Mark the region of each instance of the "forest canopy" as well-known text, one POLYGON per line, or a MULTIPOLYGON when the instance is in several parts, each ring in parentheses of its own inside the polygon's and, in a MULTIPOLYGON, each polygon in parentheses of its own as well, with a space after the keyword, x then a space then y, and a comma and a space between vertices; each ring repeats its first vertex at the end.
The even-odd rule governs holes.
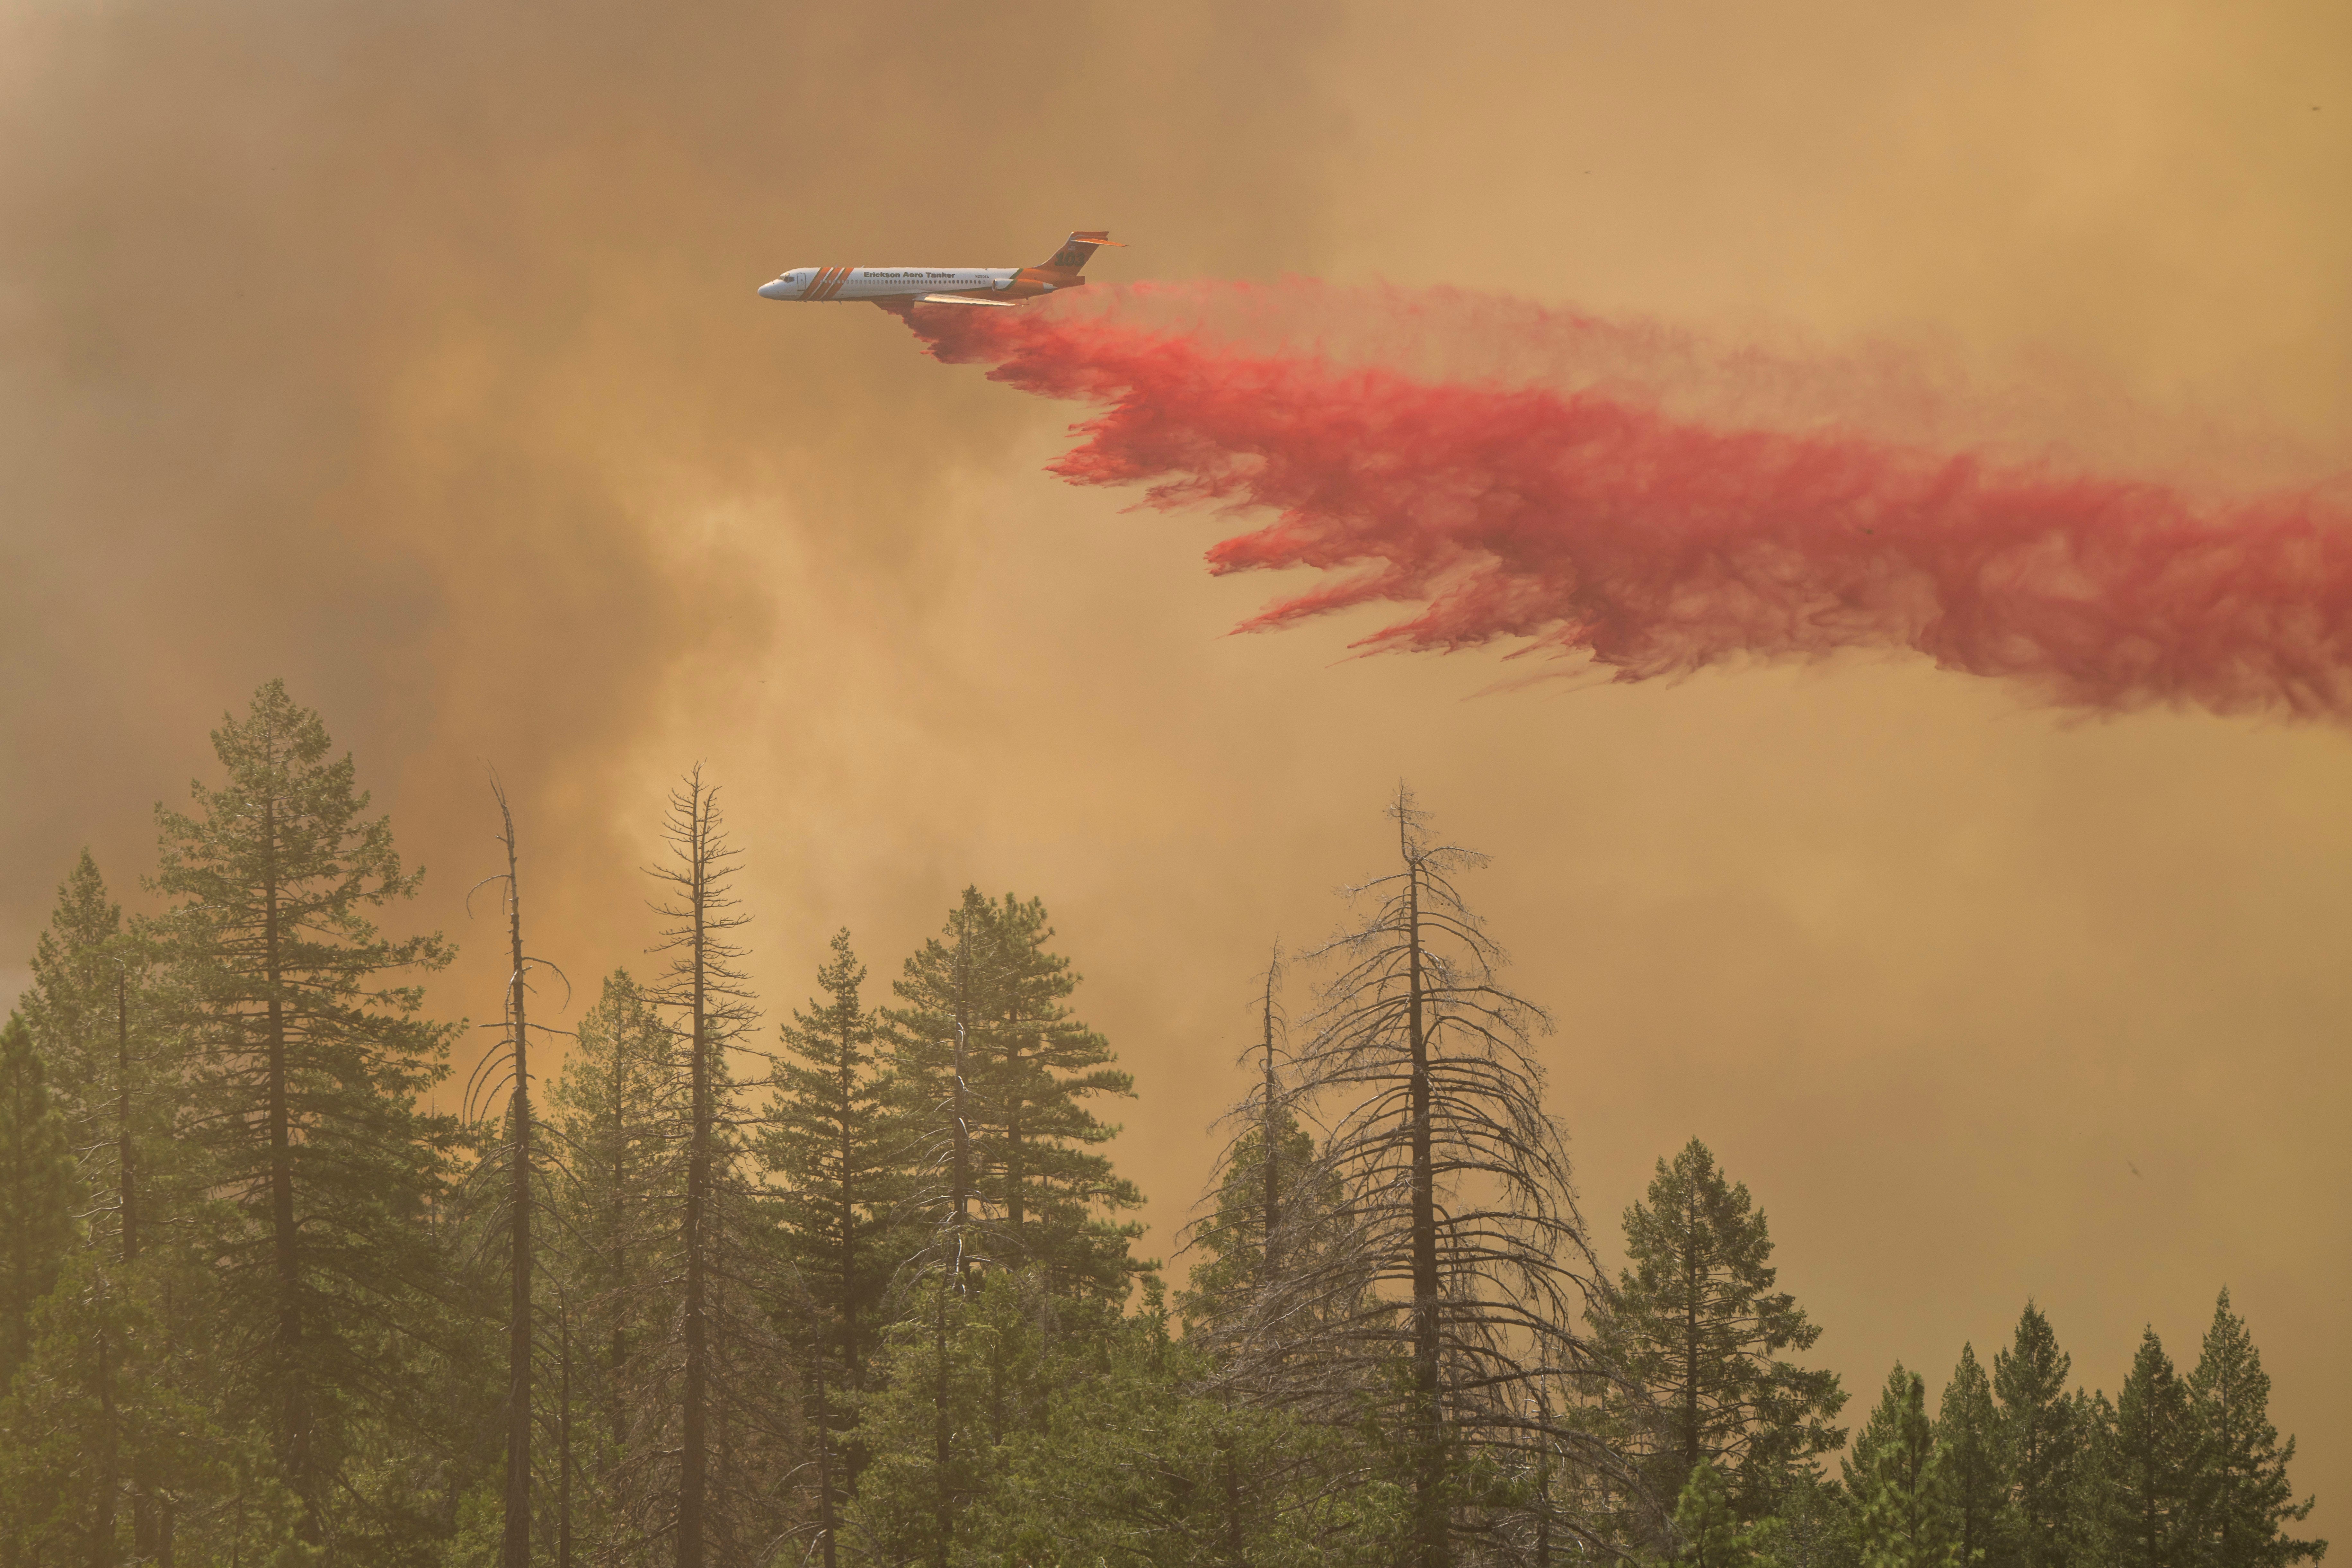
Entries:
POLYGON ((273 680, 213 733, 215 769, 181 810, 157 807, 152 914, 128 916, 88 850, 69 864, 0 1049, 0 1568, 344 1564, 409 1568, 765 1568, 771 1564, 1530 1565, 1611 1559, 1787 1568, 2264 1568, 2316 1559, 2256 1344, 2225 1289, 2186 1369, 2147 1331, 2113 1394, 2084 1386, 2033 1301, 1987 1360, 1965 1344, 1932 1400, 1927 1373, 1896 1364, 1856 1425, 1837 1376, 1803 1360, 1827 1331, 1780 1285, 1766 1210, 1697 1138, 1667 1155, 1610 1237, 1587 1224, 1535 1042, 1551 1028, 1469 899, 1483 856, 1446 841, 1401 786, 1329 944, 1270 959, 1254 988, 1235 1084, 1214 1173, 1186 1232, 1183 1289, 1137 1252, 1143 1194, 1117 1169, 1118 1117, 1138 1086, 1094 1027, 1042 897, 963 888, 918 949, 877 972, 845 928, 800 998, 763 1008, 746 977, 746 917, 718 782, 688 772, 659 826, 646 966, 604 975, 568 1035, 534 1016, 555 964, 530 943, 530 828, 494 793, 505 958, 495 1047, 447 1098, 457 1026, 427 1015, 422 984, 453 956, 441 936, 386 937, 378 922, 420 887, 321 719, 273 680))

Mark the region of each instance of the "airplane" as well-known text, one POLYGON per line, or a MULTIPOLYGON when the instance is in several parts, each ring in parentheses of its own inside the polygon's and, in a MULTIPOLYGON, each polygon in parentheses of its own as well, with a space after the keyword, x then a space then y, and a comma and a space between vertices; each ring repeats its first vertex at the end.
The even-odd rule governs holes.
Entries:
POLYGON ((789 270, 756 290, 763 299, 807 302, 864 300, 901 315, 917 303, 1009 308, 1019 301, 1084 285, 1083 268, 1097 247, 1121 245, 1108 238, 1108 231, 1077 231, 1044 264, 1029 268, 807 267, 789 270))

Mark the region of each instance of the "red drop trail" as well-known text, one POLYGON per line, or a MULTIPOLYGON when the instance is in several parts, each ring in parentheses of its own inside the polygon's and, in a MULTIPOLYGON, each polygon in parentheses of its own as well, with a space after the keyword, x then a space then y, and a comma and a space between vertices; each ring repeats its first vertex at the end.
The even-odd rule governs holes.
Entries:
POLYGON ((1507 638, 1609 668, 1619 681, 1677 676, 1734 659, 1811 659, 1846 649, 1916 649, 1946 668, 2020 681, 2048 700, 2100 711, 2167 706, 2346 720, 2352 709, 2352 516, 2315 487, 2212 502, 2169 484, 1874 437, 1847 427, 1796 429, 1695 417, 1621 380, 1576 388, 1422 374, 1218 331, 1199 318, 1171 325, 1057 305, 1018 311, 919 309, 909 323, 941 361, 988 364, 990 377, 1042 395, 1097 405, 1050 470, 1079 485, 1147 484, 1145 505, 1273 513, 1207 551, 1213 573, 1310 566, 1320 579, 1265 606, 1239 629, 1269 629, 1376 601, 1413 608, 1355 646, 1370 649, 1452 650, 1507 638))

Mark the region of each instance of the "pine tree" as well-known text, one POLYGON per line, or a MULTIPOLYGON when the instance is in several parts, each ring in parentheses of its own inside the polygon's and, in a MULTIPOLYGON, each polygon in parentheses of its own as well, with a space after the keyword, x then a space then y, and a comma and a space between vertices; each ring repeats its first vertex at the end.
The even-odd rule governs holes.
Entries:
POLYGON ((909 1211, 930 1221, 929 1251, 941 1258, 957 1291, 967 1293, 974 1268, 1006 1251, 983 1207, 977 1082, 981 1069, 979 1021, 994 1012, 988 989, 996 971, 987 959, 992 924, 991 905, 975 889, 967 887, 941 937, 929 940, 908 959, 892 990, 904 1005, 883 1011, 898 1115, 906 1129, 909 1211))
POLYGON ((1788 1292, 1777 1291, 1767 1220, 1743 1184, 1728 1184, 1706 1146, 1695 1137, 1670 1163, 1661 1158, 1645 1199, 1630 1206, 1624 1220, 1629 1260, 1603 1329, 1610 1352, 1649 1394, 1660 1434, 1651 1482, 1661 1497, 1676 1495, 1691 1469, 1704 1459, 1728 1472, 1736 1509, 1751 1521, 1770 1512, 1790 1475, 1844 1442, 1845 1429, 1829 1425, 1846 1399, 1833 1372, 1801 1368, 1780 1352, 1811 1349, 1822 1333, 1788 1292))
POLYGON ((2013 1490, 2020 1561, 2028 1568, 2066 1568, 2074 1560, 2077 1516, 2073 1505, 2084 1437, 2067 1386, 2072 1359, 2060 1349, 2045 1315, 2030 1300, 2021 1315, 2011 1348, 1995 1352, 1992 1383, 1999 1406, 2001 1439, 2013 1490))
POLYGON ((1188 1287, 1176 1298, 1189 1334, 1214 1345, 1259 1330, 1255 1311, 1266 1301, 1268 1289, 1285 1268, 1313 1271, 1334 1239, 1329 1220, 1339 1199, 1318 1165, 1315 1141, 1288 1110, 1277 1105, 1269 1117, 1256 1117, 1224 1152, 1209 1211, 1190 1238, 1207 1257, 1192 1268, 1188 1287), (1277 1222, 1272 1234, 1265 1229, 1269 1174, 1277 1222), (1267 1134, 1275 1140, 1273 1159, 1266 1158, 1267 1134), (1269 1250, 1270 1233, 1281 1251, 1269 1250))
POLYGON ((46 1066, 22 1017, 12 1013, 0 1035, 0 1395, 31 1356, 36 1307, 50 1291, 75 1234, 74 1215, 78 1186, 63 1116, 56 1110, 47 1086, 46 1066))
POLYGON ((866 971, 844 929, 832 939, 833 958, 816 974, 824 1000, 813 1002, 781 1030, 787 1058, 780 1061, 761 1145, 767 1166, 784 1181, 780 1211, 787 1254, 801 1270, 813 1302, 827 1324, 844 1391, 864 1386, 864 1368, 879 1330, 884 1296, 905 1240, 896 1210, 903 1190, 898 1169, 906 1139, 890 1114, 890 1096, 873 1049, 876 1024, 860 999, 866 971))
POLYGON ((1112 1217, 1140 1204, 1140 1193, 1094 1150, 1119 1130, 1095 1116, 1086 1102, 1097 1096, 1132 1094, 1132 1077, 1114 1068, 1108 1042, 1071 1016, 1065 1004, 1078 984, 1066 958, 1047 951, 1053 932, 1041 900, 990 900, 968 888, 942 932, 908 959, 894 991, 903 1005, 886 1011, 892 1069, 915 1156, 918 1194, 928 1191, 960 1281, 981 1261, 1037 1268, 1063 1294, 1123 1300, 1134 1270, 1128 1249, 1140 1228, 1112 1217))
POLYGON ((2315 1498, 2296 1502, 2285 1469, 2294 1458, 2295 1439, 2288 1436, 2283 1447, 2266 1409, 2271 1384, 2243 1319, 2231 1312, 2229 1291, 2222 1289, 2189 1388, 2200 1439, 2200 1483, 2194 1521, 2197 1541, 2193 1558, 2201 1568, 2276 1568, 2325 1556, 2326 1542, 2292 1538, 2284 1528, 2306 1519, 2315 1507, 2315 1498))
MULTIPOLYGON (((68 1125, 69 1144, 96 1172, 101 1162, 90 1157, 110 1142, 115 1121, 118 1016, 127 1022, 124 991, 123 921, 89 852, 85 847, 60 889, 48 928, 40 934, 32 962, 32 984, 23 999, 22 1015, 48 1068, 50 1092, 68 1125)), ((110 1194, 115 1184, 109 1171, 105 1185, 110 1194)))
POLYGON ((1055 934, 1041 900, 1017 901, 1008 892, 991 910, 989 952, 997 973, 989 992, 994 1006, 982 1026, 983 1073, 981 1089, 991 1181, 1013 1256, 1061 1292, 1124 1301, 1133 1270, 1127 1251, 1142 1228, 1104 1217, 1139 1206, 1142 1194, 1097 1150, 1120 1131, 1095 1115, 1087 1102, 1102 1097, 1133 1098, 1133 1076, 1110 1065, 1116 1059, 1108 1040, 1075 1017, 1066 1004, 1080 982, 1067 959, 1046 947, 1055 934))
POLYGON ((367 820, 351 758, 332 759, 324 725, 272 680, 212 737, 226 782, 192 784, 193 815, 157 808, 162 838, 158 889, 175 901, 165 930, 181 1027, 195 1045, 194 1129, 215 1201, 201 1247, 226 1305, 218 1331, 226 1364, 237 1368, 233 1402, 270 1433, 278 1472, 303 1505, 305 1535, 321 1540, 362 1417, 405 1425, 424 1403, 403 1388, 411 1348, 403 1334, 426 1313, 436 1265, 425 1219, 455 1128, 415 1109, 419 1096, 445 1074, 448 1030, 417 1018, 421 992, 393 976, 446 965, 450 952, 438 936, 383 939, 366 911, 414 895, 421 874, 403 868, 386 819, 367 820))
POLYGON ((1970 1345, 1966 1346, 1940 1400, 1935 1436, 1945 1456, 1959 1563, 2006 1563, 2012 1547, 2011 1486, 1991 1384, 1970 1345))
POLYGON ((1288 1031, 1279 998, 1285 965, 1278 947, 1260 977, 1253 1007, 1257 1037, 1240 1054, 1250 1071, 1251 1089, 1225 1116, 1237 1131, 1219 1155, 1206 1213, 1190 1228, 1184 1244, 1209 1255, 1192 1268, 1188 1287, 1176 1297, 1190 1338, 1200 1339, 1215 1352, 1265 1331, 1255 1314, 1274 1305, 1273 1282, 1284 1274, 1312 1274, 1327 1265, 1326 1252, 1339 1240, 1333 1220, 1340 1197, 1318 1163, 1315 1139, 1300 1124, 1280 1070, 1280 1054, 1288 1031))
POLYGON ((167 1268, 140 1267, 142 1253, 165 1223, 160 1200, 172 1182, 178 1076, 156 1047, 156 995, 150 983, 151 942, 138 927, 127 927, 87 847, 63 883, 49 925, 37 941, 24 1016, 44 1060, 59 1066, 50 1081, 86 1193, 82 1240, 96 1276, 84 1293, 110 1310, 61 1316, 56 1333, 86 1332, 102 1341, 52 1356, 55 1376, 99 1376, 104 1384, 82 1390, 101 1425, 83 1449, 89 1463, 75 1477, 46 1476, 42 1489, 54 1497, 89 1495, 89 1529, 108 1535, 118 1503, 127 1501, 133 1521, 132 1550, 142 1558, 165 1551, 162 1480, 151 1472, 152 1446, 134 1453, 133 1433, 155 1420, 154 1408, 173 1398, 164 1364, 149 1357, 166 1342, 158 1334, 125 1339, 121 1324, 149 1320, 149 1302, 131 1299, 158 1289, 167 1268))
POLYGON ((840 1488, 854 1487, 863 1462, 862 1449, 841 1450, 840 1439, 855 1424, 854 1397, 866 1386, 866 1369, 885 1320, 885 1300, 898 1260, 919 1243, 898 1208, 905 1186, 899 1168, 906 1137, 892 1113, 892 1097, 873 1053, 875 1026, 860 997, 866 973, 845 929, 832 939, 833 958, 816 974, 824 1000, 813 1002, 781 1030, 786 1055, 779 1059, 761 1147, 765 1164, 784 1184, 778 1209, 785 1255, 797 1269, 813 1314, 818 1353, 810 1356, 812 1422, 816 1443, 817 1539, 826 1568, 836 1561, 840 1488))
POLYGON ((2104 1488, 2111 1563, 2117 1568, 2188 1568, 2193 1546, 2192 1500, 2200 1465, 2197 1427, 2187 1385, 2179 1379, 2152 1327, 2146 1331, 2116 1403, 2112 1459, 2104 1488))
POLYGON ((1692 1468, 1679 1494, 1673 1518, 1674 1563, 1694 1568, 1737 1568, 1750 1559, 1742 1539, 1741 1523, 1734 1510, 1726 1483, 1711 1459, 1703 1458, 1692 1468))
POLYGON ((675 1268, 675 1222, 683 1205, 688 1095, 675 1040, 643 990, 624 970, 605 977, 597 1000, 582 1016, 574 1046, 550 1096, 553 1129, 565 1152, 556 1237, 567 1331, 578 1348, 572 1360, 587 1430, 583 1467, 593 1479, 580 1526, 591 1552, 631 1560, 622 1547, 654 1532, 669 1507, 656 1470, 667 1439, 657 1428, 667 1420, 665 1356, 671 1304, 659 1284, 675 1268))
POLYGON ((103 1250, 81 1247, 67 1254, 50 1293, 35 1308, 32 1354, 14 1402, 0 1404, 0 1533, 32 1549, 31 1561, 107 1568, 126 1562, 169 1562, 173 1551, 163 1531, 165 1496, 214 1501, 224 1492, 221 1455, 234 1445, 181 1384, 146 1267, 124 1265, 103 1250))
POLYGON ((1880 1402, 1857 1437, 1853 1457, 1843 1462, 1845 1483, 1855 1502, 1856 1531, 1863 1568, 1963 1568, 1948 1464, 1925 1410, 1924 1380, 1897 1363, 1890 1375, 1880 1402))

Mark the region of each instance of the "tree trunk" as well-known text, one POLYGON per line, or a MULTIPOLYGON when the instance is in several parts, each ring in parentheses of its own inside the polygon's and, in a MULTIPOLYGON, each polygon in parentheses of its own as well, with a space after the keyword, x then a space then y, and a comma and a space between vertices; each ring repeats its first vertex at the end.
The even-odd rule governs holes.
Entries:
POLYGON ((127 971, 118 968, 118 1067, 117 1097, 121 1240, 121 1258, 126 1266, 136 1259, 139 1247, 135 1152, 132 1140, 130 1083, 131 1072, 127 1015, 127 971))
POLYGON ((1432 1089, 1425 1026, 1420 910, 1420 867, 1403 836, 1403 818, 1400 816, 1401 839, 1406 859, 1409 975, 1408 1028, 1411 1057, 1412 1179, 1411 1207, 1414 1412, 1414 1539, 1419 1568, 1449 1568, 1450 1550, 1443 1418, 1439 1402, 1440 1322, 1433 1149, 1432 1089))
POLYGON ((960 917, 957 962, 958 977, 952 1071, 952 1215, 954 1227, 953 1258, 959 1294, 969 1292, 968 1264, 964 1252, 965 1234, 970 1219, 971 1171, 967 1091, 970 958, 969 952, 969 909, 960 917))
POLYGON ((263 892, 266 975, 267 1108, 274 1259, 278 1300, 277 1342, 280 1409, 277 1436, 279 1465, 303 1507, 300 1539, 316 1544, 321 1533, 318 1498, 310 1475, 310 1436, 307 1379, 301 1363, 303 1333, 297 1227, 291 1158, 289 1069, 285 1013, 281 994, 281 943, 275 799, 263 802, 263 829, 266 860, 263 892))
POLYGON ((612 1322, 608 1352, 608 1373, 605 1385, 606 1426, 613 1460, 618 1466, 625 1452, 626 1413, 623 1392, 623 1371, 627 1352, 622 1309, 628 1285, 624 1226, 625 1219, 626 1136, 625 1046, 615 1038, 613 1093, 614 1152, 611 1195, 607 1215, 611 1235, 610 1263, 612 1322))
MULTIPOLYGON (((852 1173, 854 1160, 855 1084, 853 1054, 854 1045, 849 1024, 845 1020, 840 1046, 840 1140, 841 1315, 840 1336, 845 1379, 853 1389, 863 1386, 856 1350, 856 1273, 855 1255, 856 1226, 852 1173)), ((828 1554, 832 1551, 828 1533, 828 1554)))
POLYGON ((117 1559, 115 1516, 120 1482, 119 1413, 115 1393, 115 1373, 111 1301, 107 1300, 105 1284, 100 1279, 97 1304, 98 1356, 97 1377, 100 1407, 100 1447, 94 1479, 95 1502, 87 1554, 88 1568, 112 1568, 117 1559))
POLYGON ((509 1006, 512 1034, 510 1228, 509 1370, 502 1568, 531 1568, 531 1298, 532 1278, 531 1204, 532 1128, 529 1088, 525 959, 520 928, 519 869, 514 828, 502 790, 499 792, 509 866, 507 883, 510 947, 509 1006))
POLYGON ((1025 1215, 1023 1193, 1024 1175, 1020 1089, 1018 1077, 1018 1051, 1007 1041, 1005 1080, 1011 1089, 1006 1108, 1005 1192, 1006 1203, 1006 1223, 1015 1247, 1019 1246, 1025 1215))
POLYGON ((952 1430, 949 1403, 949 1369, 946 1320, 947 1280, 943 1273, 935 1309, 934 1467, 935 1519, 934 1568, 948 1568, 952 1534, 952 1499, 950 1486, 952 1430))
POLYGON ((1272 1002, 1276 977, 1276 966, 1269 963, 1263 1011, 1263 1087, 1264 1101, 1261 1137, 1261 1153, 1264 1178, 1262 1255, 1260 1289, 1272 1286, 1276 1264, 1275 1247, 1278 1216, 1278 1194, 1276 1159, 1278 1129, 1272 1002))
POLYGON ((815 1384, 816 1429, 819 1489, 819 1525, 823 1568, 836 1568, 833 1457, 821 1344, 812 1359, 815 1384))
MULTIPOLYGON (((131 1267, 137 1259, 140 1243, 136 1155, 131 1129, 131 1061, 127 1010, 127 966, 119 963, 117 994, 118 1027, 117 1100, 121 1238, 121 1256, 128 1283, 131 1267)), ((159 1550, 153 1465, 143 1452, 133 1455, 131 1480, 133 1553, 140 1562, 153 1560, 159 1550)))
POLYGON ((571 1568, 572 1545, 572 1480, 573 1468, 572 1437, 572 1354, 569 1337, 568 1308, 559 1305, 559 1469, 556 1568, 571 1568))
MULTIPOLYGON (((1240 1482, 1229 1432, 1220 1432, 1216 1440, 1221 1464, 1225 1517, 1225 1558, 1228 1568, 1248 1568, 1245 1550, 1240 1482)), ((1230 1405, 1228 1401, 1227 1413, 1230 1418, 1230 1405)))
POLYGON ((1699 1337, 1696 1326, 1698 1298, 1697 1194, 1694 1184, 1687 1197, 1684 1238, 1685 1283, 1685 1325, 1683 1447, 1685 1463, 1683 1478, 1685 1483, 1701 1460, 1698 1373, 1699 1337))
POLYGON ((704 1553, 704 1511, 707 1479, 708 1325, 706 1320, 706 1224, 710 1167, 711 1110, 706 991, 708 867, 704 808, 698 798, 690 850, 691 980, 691 1116, 684 1234, 685 1259, 683 1428, 677 1531, 677 1568, 701 1568, 704 1553))

